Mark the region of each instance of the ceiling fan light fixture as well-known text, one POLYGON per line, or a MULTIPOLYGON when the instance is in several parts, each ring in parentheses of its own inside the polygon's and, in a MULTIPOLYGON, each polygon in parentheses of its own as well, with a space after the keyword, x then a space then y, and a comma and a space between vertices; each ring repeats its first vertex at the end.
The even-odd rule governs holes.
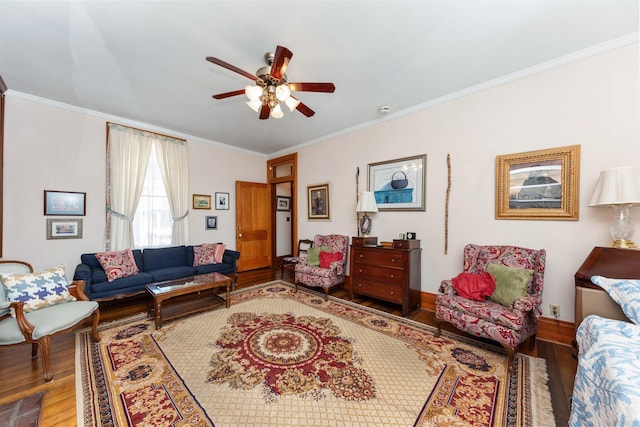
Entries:
POLYGON ((290 111, 294 111, 297 108, 301 101, 298 100, 290 96, 284 101, 290 110, 290 111))
POLYGON ((286 84, 281 84, 276 87, 276 98, 281 102, 283 102, 290 97, 291 93, 291 91, 288 85, 286 84))
POLYGON ((245 88, 245 94, 251 101, 258 100, 262 94, 263 90, 260 86, 254 85, 247 85, 245 88))
POLYGON ((271 109, 271 116, 274 118, 278 119, 283 117, 284 115, 284 114, 280 106, 280 104, 276 104, 274 108, 271 109))
POLYGON ((262 102, 258 99, 254 100, 251 100, 246 103, 249 107, 257 113, 261 107, 262 106, 262 102))

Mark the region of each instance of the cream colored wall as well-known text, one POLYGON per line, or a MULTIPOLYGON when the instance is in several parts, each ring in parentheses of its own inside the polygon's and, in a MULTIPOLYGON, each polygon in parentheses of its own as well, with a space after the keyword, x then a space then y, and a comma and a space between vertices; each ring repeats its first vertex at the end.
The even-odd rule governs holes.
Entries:
MULTIPOLYGON (((124 123, 116 118, 108 118, 95 113, 78 111, 65 107, 21 96, 8 94, 5 113, 3 258, 27 260, 38 270, 64 263, 67 267, 67 275, 70 279, 82 253, 103 250, 105 223, 105 156, 106 120, 124 123), (46 218, 43 214, 43 190, 75 191, 86 192, 87 208, 83 221, 83 235, 82 239, 46 240, 46 218)), ((230 210, 190 210, 190 237, 193 244, 222 241, 231 248, 235 248, 235 180, 265 182, 266 157, 220 145, 188 140, 190 171, 190 194, 209 194, 213 197, 216 192, 228 192, 230 196, 230 210), (218 215, 218 230, 205 230, 205 216, 218 215)), ((137 127, 156 130, 146 125, 133 123, 137 127)))
MULTIPOLYGON (((562 320, 574 321, 574 274, 594 246, 605 246, 609 244, 608 225, 612 213, 606 208, 589 208, 587 203, 600 171, 607 168, 640 163, 638 44, 633 44, 435 106, 403 117, 306 147, 298 149, 300 215, 299 238, 310 237, 317 233, 339 233, 351 236, 356 234, 355 203, 355 168, 360 167, 360 191, 367 189, 367 164, 421 154, 427 154, 426 212, 382 212, 372 215, 373 225, 372 235, 380 241, 389 241, 402 232, 416 231, 422 247, 422 290, 435 293, 441 280, 455 276, 461 269, 463 248, 466 243, 491 244, 510 244, 547 250, 544 299, 544 315, 549 316, 549 304, 560 304, 562 320), (494 220, 495 182, 495 158, 499 155, 581 144, 580 197, 580 221, 494 220), (306 186, 323 182, 331 183, 331 222, 307 221, 306 186), (444 217, 447 176, 446 155, 451 154, 452 182, 449 216, 449 252, 444 254, 444 217)), ((640 212, 635 211, 636 241, 640 242, 640 212)))
MULTIPOLYGON (((366 189, 367 164, 420 154, 427 154, 427 212, 383 212, 373 215, 373 234, 381 240, 391 240, 401 232, 415 231, 422 242, 422 290, 435 293, 441 279, 452 277, 460 271, 463 246, 469 242, 484 244, 512 244, 548 250, 544 310, 548 317, 548 304, 560 304, 562 320, 573 321, 573 275, 593 246, 609 244, 608 225, 612 213, 605 209, 587 208, 587 202, 600 170, 640 162, 640 126, 638 44, 633 44, 439 105, 313 145, 299 147, 299 238, 311 237, 316 233, 339 233, 355 236, 355 167, 360 167, 360 190, 366 189), (514 221, 494 220, 495 156, 576 144, 581 145, 580 198, 580 221, 514 221), (326 182, 331 184, 331 221, 307 221, 306 186, 326 182), (444 254, 444 213, 447 153, 452 157, 452 187, 449 224, 449 254, 444 254)), ((9 95, 5 115, 4 203, 3 258, 25 259, 38 270, 64 262, 73 270, 81 253, 102 249, 104 227, 104 178, 105 120, 117 120, 9 95), (44 189, 87 192, 87 208, 82 239, 46 240, 43 195, 44 189)), ((190 139, 190 193, 230 192, 231 211, 191 211, 191 242, 224 241, 234 248, 235 200, 235 180, 265 182, 265 157, 190 139), (218 215, 219 230, 204 230, 204 216, 218 215)), ((640 231, 640 212, 634 212, 636 228, 640 231)))

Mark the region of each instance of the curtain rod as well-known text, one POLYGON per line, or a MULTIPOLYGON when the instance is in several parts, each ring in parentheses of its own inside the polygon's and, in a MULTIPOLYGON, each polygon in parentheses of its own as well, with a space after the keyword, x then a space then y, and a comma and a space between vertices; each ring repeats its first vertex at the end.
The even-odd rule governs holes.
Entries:
POLYGON ((176 140, 184 142, 187 142, 187 140, 182 138, 178 138, 160 133, 134 127, 117 123, 111 122, 107 122, 107 125, 113 125, 131 129, 141 132, 156 135, 162 137, 176 140))

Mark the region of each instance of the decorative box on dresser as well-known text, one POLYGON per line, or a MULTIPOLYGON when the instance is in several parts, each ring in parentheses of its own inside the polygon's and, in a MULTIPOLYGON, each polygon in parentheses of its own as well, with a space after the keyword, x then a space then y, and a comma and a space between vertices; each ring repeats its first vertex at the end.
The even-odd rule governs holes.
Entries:
POLYGON ((631 249, 625 249, 606 247, 595 247, 575 274, 575 327, 577 328, 584 318, 592 313, 602 317, 629 321, 618 304, 601 288, 591 282, 591 277, 595 275, 619 279, 640 279, 640 251, 631 249))
POLYGON ((371 297, 402 305, 402 316, 408 316, 411 307, 418 307, 420 302, 421 282, 421 252, 419 240, 394 240, 391 247, 376 246, 377 240, 364 242, 361 238, 352 238, 350 258, 350 274, 351 278, 350 295, 351 300, 357 294, 371 297))

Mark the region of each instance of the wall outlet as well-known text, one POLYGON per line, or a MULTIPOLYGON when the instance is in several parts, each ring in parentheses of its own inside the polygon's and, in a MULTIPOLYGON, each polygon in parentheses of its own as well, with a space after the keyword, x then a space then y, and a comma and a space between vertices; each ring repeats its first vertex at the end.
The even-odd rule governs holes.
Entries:
POLYGON ((553 317, 557 320, 559 320, 560 314, 560 306, 558 305, 550 304, 550 312, 553 317))

